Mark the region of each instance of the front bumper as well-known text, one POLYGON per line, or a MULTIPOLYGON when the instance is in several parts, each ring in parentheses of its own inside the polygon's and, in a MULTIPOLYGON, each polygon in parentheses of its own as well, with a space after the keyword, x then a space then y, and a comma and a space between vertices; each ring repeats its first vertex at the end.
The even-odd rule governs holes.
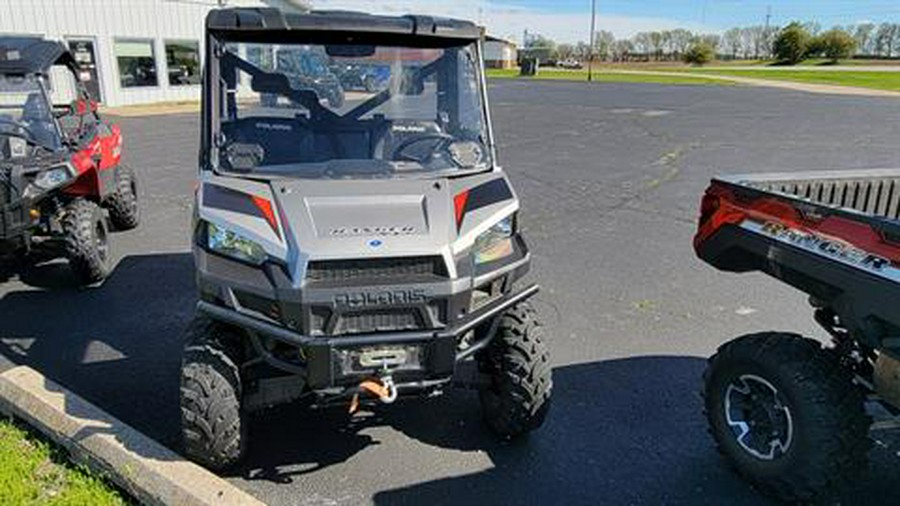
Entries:
POLYGON ((345 352, 370 348, 397 346, 414 346, 419 352, 418 367, 396 372, 395 379, 400 383, 418 383, 422 384, 449 379, 453 374, 457 362, 466 358, 487 345, 494 334, 490 331, 479 341, 473 342, 464 350, 459 349, 460 337, 477 328, 493 321, 505 311, 535 295, 540 287, 534 283, 519 291, 507 294, 462 318, 449 327, 436 330, 362 334, 328 337, 304 335, 234 310, 204 301, 198 302, 198 310, 216 320, 247 330, 255 349, 269 365, 279 369, 304 376, 309 387, 314 390, 358 384, 364 378, 371 375, 373 371, 348 371, 342 364, 345 352), (268 351, 260 338, 266 338, 301 349, 306 358, 305 365, 285 362, 268 351))

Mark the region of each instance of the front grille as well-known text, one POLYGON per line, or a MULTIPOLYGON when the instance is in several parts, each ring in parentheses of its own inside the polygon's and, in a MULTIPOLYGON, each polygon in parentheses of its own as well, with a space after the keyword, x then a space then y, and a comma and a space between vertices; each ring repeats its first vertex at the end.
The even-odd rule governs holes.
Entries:
POLYGON ((370 281, 375 282, 382 282, 396 280, 403 282, 409 282, 410 278, 441 277, 446 276, 443 259, 439 256, 426 256, 422 257, 409 257, 323 261, 313 261, 309 263, 307 271, 307 281, 321 283, 340 283, 370 281))
POLYGON ((343 335, 366 333, 399 331, 418 330, 424 326, 416 310, 412 309, 396 309, 392 310, 369 311, 357 313, 345 314, 340 317, 336 333, 343 335))

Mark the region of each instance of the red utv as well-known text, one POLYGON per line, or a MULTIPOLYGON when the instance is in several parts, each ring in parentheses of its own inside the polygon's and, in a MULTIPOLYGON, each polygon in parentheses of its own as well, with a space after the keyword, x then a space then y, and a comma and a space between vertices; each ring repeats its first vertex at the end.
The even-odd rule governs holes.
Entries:
POLYGON ((118 126, 102 121, 97 112, 97 103, 92 100, 78 77, 80 70, 74 58, 61 43, 32 38, 0 37, 0 259, 4 261, 65 256, 79 282, 83 284, 95 283, 106 277, 110 270, 107 215, 112 225, 119 230, 135 228, 139 221, 137 183, 133 172, 121 164, 122 137, 118 126), (58 103, 62 95, 65 104, 58 103))

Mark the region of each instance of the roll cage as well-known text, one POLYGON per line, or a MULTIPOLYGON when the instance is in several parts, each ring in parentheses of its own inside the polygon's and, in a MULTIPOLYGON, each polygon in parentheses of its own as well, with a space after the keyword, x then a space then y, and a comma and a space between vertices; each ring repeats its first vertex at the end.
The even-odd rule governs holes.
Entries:
POLYGON ((97 103, 92 100, 78 76, 80 67, 72 54, 61 42, 27 37, 0 37, 0 75, 9 76, 35 77, 44 99, 51 113, 52 123, 61 142, 71 142, 78 144, 89 125, 84 124, 84 117, 97 112, 97 103), (65 67, 73 76, 75 94, 77 98, 74 103, 63 106, 65 110, 60 110, 60 105, 53 103, 51 90, 47 87, 51 68, 58 65, 65 67), (70 131, 61 124, 60 119, 69 115, 78 116, 79 122, 76 135, 70 135, 70 131))
MULTIPOLYGON (((309 112, 309 120, 328 126, 359 122, 365 115, 391 99, 393 92, 389 89, 383 90, 341 115, 322 105, 317 94, 313 90, 292 88, 288 77, 282 73, 266 71, 238 56, 227 48, 231 43, 389 45, 439 49, 475 43, 478 62, 482 60, 483 29, 468 21, 418 16, 389 17, 342 11, 315 11, 305 14, 292 14, 269 8, 235 8, 212 11, 206 19, 206 69, 203 80, 202 117, 199 165, 202 170, 219 168, 220 150, 226 144, 221 121, 236 120, 238 106, 236 93, 224 93, 220 82, 224 81, 228 90, 238 86, 237 69, 249 75, 253 91, 279 94, 305 107, 309 112)), ((483 69, 479 63, 477 74, 485 132, 484 144, 489 153, 492 166, 496 165, 496 154, 483 69)), ((405 78, 415 85, 436 74, 449 58, 459 57, 449 50, 443 56, 415 71, 405 78)), ((455 111, 451 105, 439 102, 439 110, 455 111)), ((439 101, 446 101, 448 96, 459 96, 451 91, 446 94, 439 94, 439 101)), ((449 122, 452 126, 458 119, 451 112, 449 122)), ((455 80, 447 79, 447 86, 457 86, 455 80)))

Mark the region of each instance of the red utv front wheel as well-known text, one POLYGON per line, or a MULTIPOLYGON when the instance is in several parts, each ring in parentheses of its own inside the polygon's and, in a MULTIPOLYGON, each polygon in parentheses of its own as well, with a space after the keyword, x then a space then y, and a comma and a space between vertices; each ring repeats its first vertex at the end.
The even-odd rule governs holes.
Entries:
POLYGON ((76 199, 65 208, 61 221, 64 232, 65 248, 71 269, 81 284, 91 284, 101 281, 109 274, 111 259, 108 237, 109 232, 103 211, 96 203, 82 199, 76 199))

